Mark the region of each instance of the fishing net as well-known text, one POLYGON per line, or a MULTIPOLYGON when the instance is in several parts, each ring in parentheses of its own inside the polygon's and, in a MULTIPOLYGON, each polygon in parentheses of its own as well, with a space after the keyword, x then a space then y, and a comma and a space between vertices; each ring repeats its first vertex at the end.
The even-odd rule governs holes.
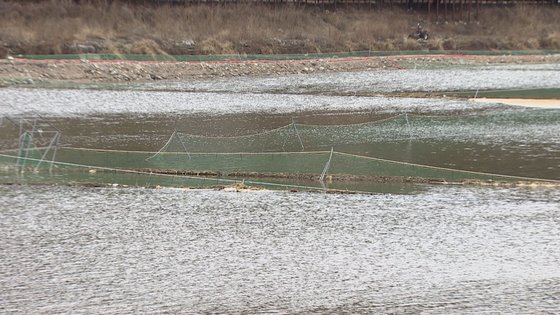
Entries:
MULTIPOLYGON (((476 115, 457 118, 403 114, 383 120, 351 125, 313 125, 292 123, 282 127, 250 135, 219 137, 189 134, 175 131, 158 152, 92 149, 63 147, 53 151, 50 146, 41 148, 35 145, 32 136, 25 133, 21 136, 19 150, 3 151, 0 161, 5 167, 11 165, 21 169, 32 169, 37 172, 47 168, 60 174, 57 180, 82 181, 117 182, 143 186, 156 184, 175 185, 227 182, 233 178, 298 178, 327 180, 400 181, 421 182, 425 181, 458 182, 469 180, 486 181, 504 181, 541 180, 521 177, 453 169, 378 158, 363 152, 352 152, 353 145, 367 145, 375 150, 385 143, 396 142, 408 143, 432 139, 451 138, 457 142, 468 134, 470 138, 478 134, 484 137, 504 128, 488 127, 489 120, 505 125, 513 124, 508 116, 476 115), (192 176, 204 176, 213 178, 192 178, 192 176)), ((536 116, 540 124, 557 123, 554 117, 545 114, 536 116)), ((513 127, 532 123, 518 119, 513 127)), ((508 130, 515 135, 515 130, 508 130)), ((539 136, 533 132, 532 137, 539 136)))

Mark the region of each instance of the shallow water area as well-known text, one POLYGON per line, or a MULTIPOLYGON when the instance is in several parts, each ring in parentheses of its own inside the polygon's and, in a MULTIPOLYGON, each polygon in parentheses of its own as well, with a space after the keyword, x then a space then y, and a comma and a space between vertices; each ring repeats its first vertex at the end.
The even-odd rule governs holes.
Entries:
MULTIPOLYGON (((428 106, 410 115, 392 111, 390 106, 380 106, 376 110, 342 111, 261 112, 225 114, 220 115, 183 113, 129 113, 65 116, 41 116, 41 128, 48 129, 54 126, 62 132, 61 145, 80 148, 157 152, 165 145, 175 131, 183 134, 187 152, 254 152, 261 147, 249 148, 241 144, 225 147, 211 138, 217 136, 246 136, 265 132, 297 122, 300 139, 308 151, 328 151, 332 148, 337 151, 371 157, 457 169, 536 178, 560 179, 560 109, 530 109, 493 105, 483 109, 466 107, 457 111, 452 111, 443 103, 435 107, 428 106), (206 142, 200 140, 199 136, 208 137, 206 142)), ((2 132, 0 139, 3 149, 17 149, 19 128, 17 115, 11 122, 5 120, 0 128, 2 132)), ((271 143, 267 151, 301 151, 298 141, 294 147, 282 148, 282 138, 277 138, 277 145, 271 143)), ((50 137, 36 138, 47 146, 50 137)), ((319 168, 327 161, 321 161, 319 168)))
POLYGON ((411 195, 334 195, 315 193, 191 191, 176 189, 87 188, 56 186, 0 186, 0 201, 6 207, 0 214, 0 225, 4 235, 0 243, 0 296, 5 311, 11 313, 31 313, 216 312, 221 313, 256 312, 349 312, 353 313, 390 312, 454 313, 459 312, 558 312, 560 249, 560 191, 544 189, 505 189, 450 187, 433 187, 422 193, 411 195))

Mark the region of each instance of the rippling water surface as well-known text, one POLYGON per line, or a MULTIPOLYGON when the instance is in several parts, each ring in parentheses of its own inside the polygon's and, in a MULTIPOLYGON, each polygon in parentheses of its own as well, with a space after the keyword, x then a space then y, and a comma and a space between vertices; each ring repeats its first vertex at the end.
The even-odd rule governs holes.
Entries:
MULTIPOLYGON (((370 190, 409 194, 342 195, 261 191, 246 193, 200 190, 0 185, 0 313, 30 314, 45 313, 90 313, 111 314, 134 313, 300 313, 560 313, 560 189, 540 187, 536 189, 417 186, 370 190)), ((416 113, 403 123, 380 127, 376 123, 363 128, 341 127, 322 145, 346 152, 430 165, 559 180, 559 110, 529 110, 494 104, 482 104, 458 100, 323 95, 358 92, 431 91, 550 88, 560 87, 559 65, 493 65, 474 68, 385 70, 349 73, 277 76, 269 78, 238 78, 143 84, 128 90, 0 89, 0 149, 14 149, 18 144, 20 117, 41 120, 35 127, 44 131, 55 127, 62 132, 61 144, 76 147, 157 151, 174 131, 211 136, 252 134, 290 124, 343 125, 383 120, 402 113, 416 113)), ((50 138, 41 134, 33 140, 49 145, 50 138)))
POLYGON ((481 108, 483 105, 460 101, 373 97, 366 98, 325 96, 324 94, 353 93, 419 92, 511 89, 556 88, 560 87, 560 66, 556 64, 537 64, 533 65, 493 65, 461 68, 457 66, 440 69, 377 70, 354 72, 323 73, 300 75, 283 75, 263 77, 196 79, 178 82, 164 82, 118 85, 114 86, 128 91, 87 90, 11 89, 0 89, 0 97, 6 101, 0 104, 0 112, 11 115, 38 112, 44 115, 88 115, 104 113, 180 113, 195 114, 206 113, 217 114, 259 112, 292 112, 316 110, 379 110, 392 112, 438 110, 452 111, 481 108))
POLYGON ((103 188, 0 186, 0 225, 3 236, 0 243, 0 297, 3 313, 93 313, 166 312, 189 313, 212 312, 346 312, 354 313, 393 312, 458 313, 462 312, 551 313, 560 311, 560 192, 556 190, 495 189, 436 187, 415 195, 335 195, 273 192, 233 193, 214 191, 159 190, 103 188))
POLYGON ((353 72, 322 73, 301 75, 289 75, 264 78, 257 80, 253 78, 230 78, 170 83, 158 83, 147 85, 151 88, 197 91, 209 91, 262 92, 287 93, 364 92, 437 91, 503 89, 536 88, 557 88, 560 84, 560 66, 556 64, 537 64, 535 65, 493 65, 462 68, 456 66, 443 69, 425 69, 377 70, 353 72))
POLYGON ((256 113, 295 113, 309 111, 377 111, 386 113, 443 111, 444 112, 478 110, 497 107, 496 105, 454 100, 407 98, 334 96, 310 95, 275 94, 203 92, 151 91, 68 90, 46 89, 29 89, 12 88, 8 89, 0 89, 0 97, 5 101, 0 104, 0 112, 6 115, 17 115, 32 116, 39 114, 43 116, 76 117, 85 115, 126 114, 150 115, 157 114, 183 114, 214 115, 256 113))

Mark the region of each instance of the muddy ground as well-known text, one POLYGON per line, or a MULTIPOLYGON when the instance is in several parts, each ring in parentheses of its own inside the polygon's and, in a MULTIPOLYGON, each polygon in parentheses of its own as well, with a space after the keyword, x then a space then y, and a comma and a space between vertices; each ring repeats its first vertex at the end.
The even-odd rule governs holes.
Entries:
POLYGON ((30 85, 53 82, 109 83, 116 82, 144 82, 158 80, 183 80, 219 77, 270 76, 277 75, 357 71, 380 69, 398 69, 419 67, 430 68, 464 65, 465 66, 504 63, 560 63, 560 55, 490 56, 467 56, 461 55, 431 56, 399 56, 333 59, 322 59, 298 61, 244 61, 210 62, 176 62, 114 61, 110 62, 102 61, 51 60, 37 61, 13 58, 0 60, 0 86, 23 85, 30 85))

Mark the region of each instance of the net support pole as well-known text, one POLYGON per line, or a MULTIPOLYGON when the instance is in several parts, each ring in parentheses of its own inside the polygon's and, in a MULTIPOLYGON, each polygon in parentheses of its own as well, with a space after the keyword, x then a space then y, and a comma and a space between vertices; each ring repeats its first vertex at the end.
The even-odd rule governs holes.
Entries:
POLYGON ((302 149, 300 150, 303 152, 305 150, 302 140, 298 131, 297 128, 295 121, 292 118, 292 124, 297 137, 298 137, 298 139, 302 149))
POLYGON ((410 125, 408 117, 408 115, 405 111, 405 117, 407 129, 409 135, 409 139, 413 138, 412 137, 410 125))
POLYGON ((189 159, 191 159, 191 156, 187 149, 186 145, 184 143, 181 138, 177 135, 176 135, 179 140, 180 143, 183 148, 189 159))
POLYGON ((60 132, 57 132, 56 139, 56 140, 52 157, 51 162, 49 168, 49 173, 52 173, 53 166, 56 160, 56 155, 58 150, 60 137, 60 132))
MULTIPOLYGON (((49 155, 49 152, 54 146, 57 140, 56 140, 58 137, 58 131, 57 131, 49 144, 49 146, 45 149, 45 153, 41 156, 41 158, 35 167, 35 171, 37 171, 47 156, 48 153, 49 155)), ((51 164, 52 166, 52 163, 51 164)))
POLYGON ((24 120, 20 119, 19 126, 19 146, 21 149, 22 143, 22 138, 23 140, 22 136, 24 131, 23 128, 23 121, 24 120))
POLYGON ((25 165, 26 160, 27 161, 29 153, 29 148, 33 142, 33 134, 25 130, 20 138, 20 146, 18 156, 18 158, 16 162, 16 165, 21 166, 25 165))
POLYGON ((320 181, 320 184, 323 191, 325 194, 327 191, 327 187, 323 181, 320 181))
POLYGON ((333 152, 334 150, 332 146, 331 149, 330 153, 329 158, 324 167, 319 180, 322 182, 324 182, 324 179, 330 168, 333 152))

